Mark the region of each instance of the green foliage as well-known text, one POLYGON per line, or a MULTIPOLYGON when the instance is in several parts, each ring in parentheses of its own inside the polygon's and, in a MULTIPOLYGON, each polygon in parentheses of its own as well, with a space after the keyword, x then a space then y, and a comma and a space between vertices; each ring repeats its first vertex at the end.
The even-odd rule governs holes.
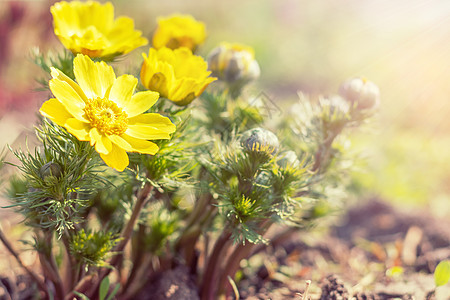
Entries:
POLYGON ((97 232, 92 232, 82 229, 76 232, 72 237, 70 241, 70 251, 74 258, 79 262, 87 265, 88 266, 92 265, 95 266, 105 266, 105 259, 119 239, 110 232, 105 232, 101 231, 97 232))
POLYGON ((204 92, 199 99, 201 105, 198 111, 193 111, 196 117, 195 120, 199 122, 195 124, 200 128, 204 128, 207 134, 213 133, 215 134, 219 134, 222 140, 227 141, 231 140, 233 137, 235 132, 241 132, 256 127, 264 122, 264 114, 253 103, 244 98, 238 98, 231 102, 227 92, 222 90, 212 92, 204 92))
MULTIPOLYGON (((120 286, 120 284, 116 284, 110 294, 108 296, 108 293, 110 289, 110 284, 109 277, 105 277, 101 282, 100 284, 98 300, 110 300, 114 299, 115 296, 119 290, 120 286)), ((75 291, 74 294, 84 300, 89 300, 89 297, 79 292, 75 291)))
MULTIPOLYGON (((46 55, 40 52, 38 48, 32 50, 31 57, 32 61, 38 66, 47 74, 51 74, 51 67, 58 69, 71 78, 74 78, 73 67, 73 60, 74 56, 71 52, 67 50, 60 53, 51 53, 51 52, 46 55)), ((47 77, 36 79, 41 86, 41 90, 48 90, 48 83, 49 77, 47 77)))
POLYGON ((171 212, 163 207, 165 206, 157 204, 152 206, 152 210, 148 215, 147 223, 148 227, 147 233, 145 239, 145 246, 151 253, 155 253, 159 254, 162 250, 165 245, 166 241, 170 238, 174 239, 174 235, 173 235, 178 228, 180 221, 178 217, 176 212, 171 212))
POLYGON ((75 224, 82 222, 82 217, 89 200, 99 187, 107 183, 94 168, 99 164, 95 157, 95 151, 88 143, 79 141, 65 130, 44 120, 40 127, 36 129, 38 137, 42 143, 42 148, 35 149, 34 153, 23 152, 22 150, 11 150, 22 164, 16 166, 23 174, 27 190, 24 192, 24 187, 20 187, 22 193, 18 194, 19 185, 16 178, 12 178, 11 187, 17 191, 10 191, 18 195, 11 206, 26 216, 26 222, 31 226, 56 230, 61 237, 63 230, 74 229, 75 224), (59 176, 53 176, 47 169, 49 163, 57 167, 59 176))
POLYGON ((447 284, 450 280, 450 261, 446 260, 444 260, 439 263, 436 267, 435 271, 434 272, 434 278, 436 287, 438 287, 447 284))

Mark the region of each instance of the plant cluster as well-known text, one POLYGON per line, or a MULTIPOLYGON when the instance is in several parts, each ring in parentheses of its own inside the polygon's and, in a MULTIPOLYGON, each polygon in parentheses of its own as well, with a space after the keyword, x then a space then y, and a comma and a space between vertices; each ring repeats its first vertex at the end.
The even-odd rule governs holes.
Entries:
MULTIPOLYGON (((35 129, 41 144, 34 151, 12 150, 21 163, 17 165, 21 177, 13 177, 11 186, 12 206, 23 214, 25 222, 34 231, 34 241, 30 243, 38 253, 42 272, 26 269, 37 284, 36 289, 42 298, 71 299, 75 296, 92 299, 112 298, 131 299, 137 297, 147 283, 163 272, 185 264, 195 278, 201 299, 213 299, 233 293, 234 282, 242 261, 278 238, 298 228, 306 228, 331 211, 345 188, 346 172, 351 163, 347 155, 346 130, 358 126, 373 114, 379 100, 378 87, 363 78, 353 78, 343 84, 338 95, 313 99, 301 94, 298 102, 285 113, 270 114, 272 110, 281 106, 261 94, 256 98, 248 94, 245 87, 260 76, 260 69, 251 48, 244 45, 224 43, 213 49, 207 59, 195 54, 206 37, 205 25, 190 16, 175 15, 160 19, 148 55, 143 54, 139 79, 127 74, 117 76, 111 64, 118 57, 148 42, 134 26, 132 19, 123 16, 115 19, 112 3, 65 1, 52 5, 55 33, 67 50, 58 54, 35 54, 35 61, 52 79, 41 80, 53 95, 40 108, 41 118, 35 129), (266 234, 276 226, 275 234, 266 234)), ((10 245, 2 233, 2 242, 10 245)))

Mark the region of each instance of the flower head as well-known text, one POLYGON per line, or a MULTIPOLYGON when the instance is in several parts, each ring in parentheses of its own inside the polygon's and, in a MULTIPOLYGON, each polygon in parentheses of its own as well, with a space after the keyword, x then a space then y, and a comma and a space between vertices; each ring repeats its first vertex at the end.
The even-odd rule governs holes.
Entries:
POLYGON ((50 89, 55 97, 45 102, 40 109, 41 114, 59 125, 64 127, 80 141, 89 141, 107 165, 119 171, 123 171, 128 165, 129 161, 126 152, 136 152, 154 155, 159 150, 156 144, 147 140, 162 139, 168 139, 175 130, 175 126, 168 118, 155 113, 145 113, 158 99, 158 93, 150 91, 139 92, 133 95, 136 86, 138 82, 136 78, 130 75, 123 75, 116 78, 113 69, 104 62, 94 62, 87 56, 78 54, 74 60, 74 72, 77 83, 53 67, 51 74, 53 78, 49 83, 50 89))
POLYGON ((278 150, 280 145, 278 139, 276 135, 270 131, 266 129, 258 127, 259 128, 254 128, 246 131, 242 134, 241 139, 241 144, 244 148, 244 150, 248 152, 261 153, 265 153, 269 155, 275 154, 278 150))
POLYGON ((370 81, 364 78, 360 77, 355 77, 347 80, 341 85, 339 89, 339 93, 341 96, 359 109, 372 109, 376 108, 379 104, 380 100, 380 91, 377 85, 370 81))
POLYGON ((189 49, 184 47, 173 50, 165 47, 158 50, 150 48, 148 57, 143 53, 144 60, 140 74, 142 84, 150 90, 159 92, 161 96, 166 98, 178 105, 184 106, 190 103, 203 92, 210 83, 217 79, 209 76, 211 72, 207 71, 207 64, 202 57, 194 55, 189 49))
POLYGON ((152 43, 154 48, 159 49, 163 47, 174 49, 182 47, 186 47, 194 51, 198 45, 203 43, 206 37, 206 32, 204 23, 196 20, 190 15, 180 15, 176 14, 165 18, 158 18, 158 26, 154 34, 152 43))
POLYGON ((120 17, 114 20, 114 6, 109 2, 103 4, 93 1, 82 2, 78 1, 67 2, 63 1, 54 4, 51 8, 51 12, 54 20, 54 32, 64 46, 74 53, 80 53, 85 54, 91 57, 99 57, 108 58, 127 53, 138 47, 148 44, 148 40, 141 36, 141 32, 134 29, 134 23, 132 19, 127 17, 120 17))
POLYGON ((236 44, 222 43, 221 45, 212 50, 208 57, 208 61, 209 67, 212 72, 213 76, 217 76, 219 79, 231 84, 244 85, 260 76, 260 69, 258 64, 254 57, 254 52, 252 48, 241 44, 236 44))

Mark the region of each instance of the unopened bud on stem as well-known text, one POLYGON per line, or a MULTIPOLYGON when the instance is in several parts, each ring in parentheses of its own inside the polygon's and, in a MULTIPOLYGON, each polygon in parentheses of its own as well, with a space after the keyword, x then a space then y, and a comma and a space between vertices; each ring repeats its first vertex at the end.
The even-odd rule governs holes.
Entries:
POLYGON ((279 141, 276 135, 270 131, 262 128, 254 128, 243 133, 241 139, 241 143, 244 148, 247 152, 263 152, 271 155, 275 154, 278 150, 279 146, 279 141))
POLYGON ((41 170, 39 170, 41 178, 45 180, 47 178, 50 176, 52 176, 58 178, 61 176, 62 170, 61 166, 59 164, 52 162, 48 162, 39 169, 41 170))
POLYGON ((243 86, 252 81, 258 78, 260 74, 260 70, 258 62, 254 58, 254 52, 252 48, 238 44, 234 44, 222 43, 221 45, 212 50, 208 57, 208 64, 209 68, 212 72, 212 75, 219 78, 219 80, 225 81, 229 86, 232 93, 239 94, 243 86))
POLYGON ((379 104, 380 100, 380 93, 379 89, 373 82, 369 81, 364 78, 357 77, 346 80, 340 87, 339 92, 340 95, 352 104, 356 106, 357 109, 372 109, 376 108, 379 104))

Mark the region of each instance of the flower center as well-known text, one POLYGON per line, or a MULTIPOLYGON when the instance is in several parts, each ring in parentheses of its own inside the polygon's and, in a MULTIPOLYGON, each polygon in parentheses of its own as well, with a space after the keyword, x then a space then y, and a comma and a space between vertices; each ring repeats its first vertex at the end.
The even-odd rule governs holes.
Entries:
POLYGON ((109 135, 120 135, 124 133, 127 129, 128 123, 128 117, 126 113, 122 109, 118 107, 116 103, 110 100, 102 98, 98 98, 96 99, 89 99, 86 104, 84 109, 87 118, 90 122, 92 126, 97 128, 101 133, 109 135))

